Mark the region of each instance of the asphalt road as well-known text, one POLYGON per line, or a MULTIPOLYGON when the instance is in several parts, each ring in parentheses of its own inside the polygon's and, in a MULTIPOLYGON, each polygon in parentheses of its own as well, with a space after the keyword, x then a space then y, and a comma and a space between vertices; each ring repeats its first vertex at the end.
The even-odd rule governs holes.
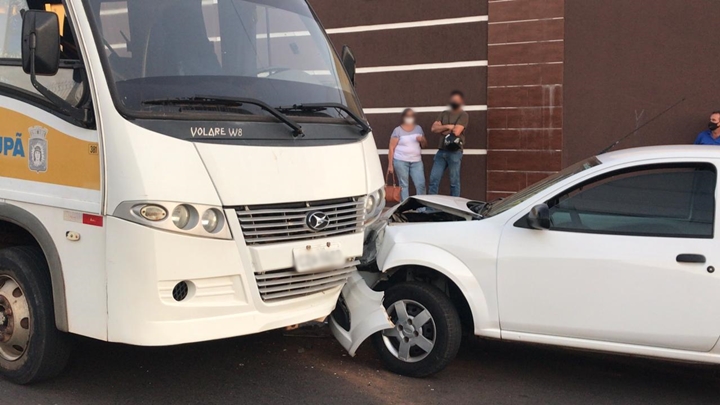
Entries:
POLYGON ((667 362, 475 339, 465 344, 455 362, 444 372, 428 379, 412 379, 392 374, 383 370, 370 344, 366 343, 355 358, 350 358, 324 329, 310 328, 287 333, 279 331, 253 336, 177 347, 141 348, 76 339, 74 360, 63 375, 52 381, 28 387, 20 387, 0 380, 0 404, 274 404, 281 403, 304 404, 670 404, 720 404, 720 367, 667 362))

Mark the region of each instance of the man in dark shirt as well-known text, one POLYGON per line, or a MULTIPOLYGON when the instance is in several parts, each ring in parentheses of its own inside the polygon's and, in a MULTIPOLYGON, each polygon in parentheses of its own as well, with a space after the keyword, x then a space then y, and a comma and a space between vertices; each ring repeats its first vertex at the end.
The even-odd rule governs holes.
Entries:
POLYGON ((696 139, 694 143, 697 145, 720 145, 720 111, 716 111, 711 114, 710 121, 708 125, 708 130, 700 133, 696 139))
POLYGON ((442 112, 432 126, 432 132, 441 135, 438 150, 435 156, 429 183, 429 195, 438 194, 439 186, 445 171, 449 170, 451 196, 459 196, 461 191, 460 182, 460 173, 465 137, 465 133, 469 120, 469 115, 462 109, 465 103, 464 94, 457 90, 451 93, 449 103, 450 109, 442 112))

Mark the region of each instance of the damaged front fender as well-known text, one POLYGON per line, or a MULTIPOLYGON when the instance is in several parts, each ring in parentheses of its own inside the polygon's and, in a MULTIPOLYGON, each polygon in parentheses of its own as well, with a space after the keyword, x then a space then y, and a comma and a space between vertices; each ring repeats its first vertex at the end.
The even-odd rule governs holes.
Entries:
POLYGON ((354 272, 344 287, 337 307, 330 319, 330 328, 335 337, 351 356, 354 356, 358 348, 368 337, 377 332, 394 327, 382 303, 384 296, 382 292, 373 291, 358 272, 354 272))

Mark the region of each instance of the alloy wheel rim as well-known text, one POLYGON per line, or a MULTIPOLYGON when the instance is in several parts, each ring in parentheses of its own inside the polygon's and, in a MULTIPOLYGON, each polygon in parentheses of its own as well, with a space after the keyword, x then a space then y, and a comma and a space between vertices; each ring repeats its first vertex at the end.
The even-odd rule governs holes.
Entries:
POLYGON ((383 342, 392 355, 402 361, 411 363, 418 362, 426 358, 432 351, 435 345, 437 334, 434 320, 428 309, 414 300, 399 300, 386 309, 396 327, 382 331, 383 342))
POLYGON ((30 315, 29 306, 24 292, 19 285, 12 277, 5 275, 0 275, 0 357, 8 361, 16 361, 26 352, 29 344, 30 332, 30 315))

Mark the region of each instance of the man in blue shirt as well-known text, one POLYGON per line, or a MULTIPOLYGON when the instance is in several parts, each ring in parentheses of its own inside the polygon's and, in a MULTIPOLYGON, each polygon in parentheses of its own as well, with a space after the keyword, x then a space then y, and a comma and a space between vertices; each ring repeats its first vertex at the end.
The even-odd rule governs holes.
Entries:
POLYGON ((705 131, 699 134, 694 143, 697 145, 715 145, 720 146, 720 111, 716 111, 711 114, 710 121, 708 125, 708 130, 705 131))

